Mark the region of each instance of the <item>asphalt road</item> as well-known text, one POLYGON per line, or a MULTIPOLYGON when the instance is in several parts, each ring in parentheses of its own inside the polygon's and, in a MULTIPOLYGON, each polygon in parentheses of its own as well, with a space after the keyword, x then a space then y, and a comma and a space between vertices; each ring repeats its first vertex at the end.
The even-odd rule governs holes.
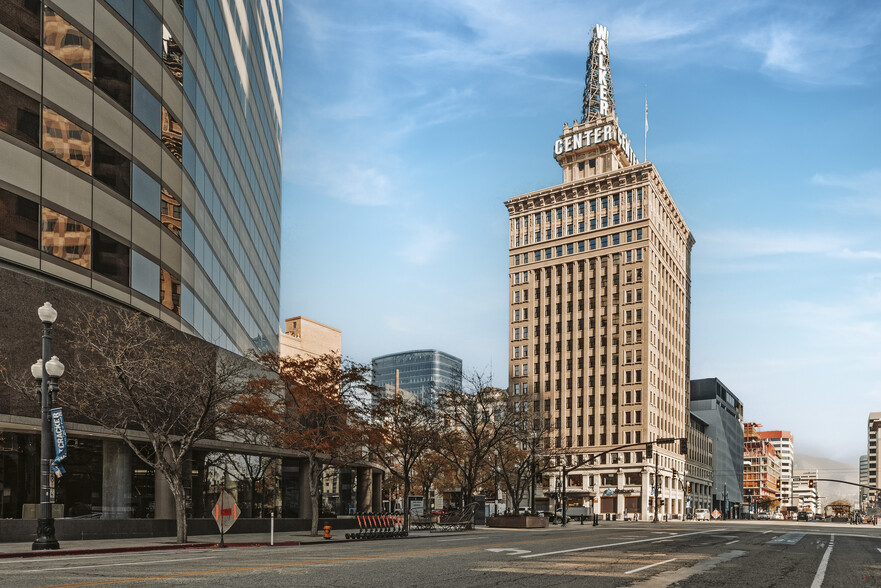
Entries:
POLYGON ((666 587, 830 587, 881 586, 881 527, 796 523, 757 522, 703 523, 694 522, 669 524, 605 523, 598 527, 576 525, 545 530, 510 530, 480 529, 468 532, 436 534, 415 538, 284 547, 261 547, 97 554, 0 561, 0 586, 28 588, 42 586, 209 586, 213 587, 368 586, 517 586, 666 587))

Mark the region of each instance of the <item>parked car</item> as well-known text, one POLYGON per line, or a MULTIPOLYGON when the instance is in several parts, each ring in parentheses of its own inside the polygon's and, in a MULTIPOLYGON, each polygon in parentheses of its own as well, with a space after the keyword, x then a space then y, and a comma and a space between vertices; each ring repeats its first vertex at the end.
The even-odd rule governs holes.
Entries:
POLYGON ((700 521, 703 520, 707 521, 711 520, 710 513, 709 509, 696 509, 694 512, 694 520, 700 521))
POLYGON ((763 512, 759 512, 757 516, 758 520, 770 520, 771 518, 771 514, 765 511, 761 511, 763 512))
POLYGON ((774 521, 775 520, 784 520, 784 516, 782 513, 778 512, 776 513, 774 513, 772 517, 774 521))

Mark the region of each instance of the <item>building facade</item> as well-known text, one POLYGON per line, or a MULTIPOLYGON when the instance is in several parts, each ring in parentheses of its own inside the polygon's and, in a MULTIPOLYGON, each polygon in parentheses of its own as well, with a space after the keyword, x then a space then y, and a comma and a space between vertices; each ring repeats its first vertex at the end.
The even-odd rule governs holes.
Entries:
POLYGON ((687 467, 678 443, 654 446, 658 460, 647 459, 645 445, 663 437, 686 438, 688 423, 688 377, 691 233, 653 163, 639 163, 616 118, 609 65, 608 30, 597 24, 591 42, 581 122, 566 124, 553 146, 554 157, 562 169, 562 184, 515 197, 505 202, 509 216, 509 392, 547 433, 546 450, 571 469, 572 481, 582 481, 582 492, 566 492, 574 505, 591 505, 598 513, 647 517, 653 510, 655 475, 659 476, 660 516, 682 516, 685 501, 681 475, 687 467))
POLYGON ((774 447, 778 458, 780 462, 780 487, 776 497, 780 502, 780 508, 792 506, 792 484, 794 449, 794 437, 790 431, 775 430, 777 431, 757 431, 760 438, 771 443, 774 447))
POLYGON ((707 435, 713 439, 713 482, 712 486, 713 508, 718 510, 727 518, 736 517, 743 499, 743 442, 744 438, 743 419, 743 404, 718 378, 691 380, 690 394, 691 411, 708 424, 707 435))
POLYGON ((334 328, 301 316, 285 319, 285 330, 279 335, 279 356, 284 357, 315 357, 330 353, 341 355, 341 331, 334 328))
POLYGON ((713 460, 713 439, 708 435, 709 424, 691 412, 688 433, 686 468, 686 492, 687 496, 686 515, 693 515, 695 509, 705 509, 712 510, 713 460))
MULTIPOLYGON (((278 350, 281 182, 281 1, 181 0, 6 0, 0 4, 0 229, 0 282, 4 297, 0 348, 11 350, 9 370, 26 372, 39 350, 39 323, 34 310, 49 299, 60 315, 54 343, 63 362, 65 348, 77 344, 63 338, 64 323, 81 311, 98 311, 109 306, 154 316, 170 331, 193 335, 231 352, 278 350)), ((164 479, 135 460, 129 450, 105 431, 69 421, 69 474, 57 482, 56 499, 67 516, 97 513, 110 502, 123 505, 106 516, 174 518, 164 479)), ((0 466, 5 516, 22 516, 23 505, 38 502, 38 408, 17 403, 8 388, 0 390, 0 436, 5 451, 0 466)), ((194 517, 207 513, 206 480, 212 476, 203 451, 193 456, 192 505, 194 517)))
POLYGON ((462 389, 462 360, 445 352, 428 349, 389 354, 371 359, 375 385, 394 391, 396 387, 416 396, 423 404, 434 405, 438 394, 447 388, 462 389))
POLYGON ((744 469, 743 488, 744 502, 748 504, 750 512, 757 513, 761 511, 776 511, 780 504, 774 504, 780 491, 780 482, 781 462, 773 444, 761 436, 759 431, 761 425, 754 423, 744 423, 744 444, 743 459, 744 469))
POLYGON ((808 512, 814 514, 820 514, 821 508, 817 478, 818 478, 818 470, 799 470, 794 472, 793 477, 793 506, 798 508, 798 512, 808 512))
POLYGON ((859 506, 861 510, 865 509, 867 505, 869 478, 868 454, 860 456, 859 461, 859 484, 861 485, 859 491, 859 506))
POLYGON ((879 477, 879 440, 881 428, 881 412, 871 412, 868 419, 867 446, 867 474, 868 484, 870 488, 867 493, 867 504, 871 507, 877 507, 879 504, 879 496, 881 496, 881 477, 879 477))

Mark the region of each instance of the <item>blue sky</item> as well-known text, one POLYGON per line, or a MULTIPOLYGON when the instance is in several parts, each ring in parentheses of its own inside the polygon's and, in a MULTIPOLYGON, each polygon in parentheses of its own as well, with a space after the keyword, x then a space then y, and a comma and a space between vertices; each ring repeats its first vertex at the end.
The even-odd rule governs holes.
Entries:
POLYGON ((881 238, 881 5, 873 1, 621 2, 510 2, 478 0, 334 2, 299 0, 284 3, 284 120, 281 317, 303 315, 343 330, 343 353, 363 363, 378 355, 418 348, 437 348, 463 358, 466 370, 492 373, 496 385, 507 386, 507 198, 561 182, 552 147, 564 124, 580 117, 587 50, 593 24, 607 25, 617 114, 642 160, 644 95, 649 103, 648 159, 655 164, 693 232, 691 377, 719 377, 745 404, 745 419, 794 433, 797 451, 855 462, 866 449, 867 413, 881 409, 881 238))

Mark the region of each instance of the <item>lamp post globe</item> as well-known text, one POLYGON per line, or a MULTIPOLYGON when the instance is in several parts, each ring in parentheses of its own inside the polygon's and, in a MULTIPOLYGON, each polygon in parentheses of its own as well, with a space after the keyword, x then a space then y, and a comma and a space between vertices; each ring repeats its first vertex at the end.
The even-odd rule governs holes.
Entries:
POLYGON ((38 383, 42 380, 43 370, 43 359, 38 359, 31 367, 31 372, 34 379, 38 381, 38 383))
POLYGON ((38 309, 38 315, 41 321, 45 323, 53 324, 57 318, 57 312, 52 306, 50 302, 45 302, 43 306, 38 309))
POLYGON ((49 376, 53 378, 59 378, 64 374, 65 367, 58 357, 53 355, 50 360, 46 364, 46 371, 49 376))

